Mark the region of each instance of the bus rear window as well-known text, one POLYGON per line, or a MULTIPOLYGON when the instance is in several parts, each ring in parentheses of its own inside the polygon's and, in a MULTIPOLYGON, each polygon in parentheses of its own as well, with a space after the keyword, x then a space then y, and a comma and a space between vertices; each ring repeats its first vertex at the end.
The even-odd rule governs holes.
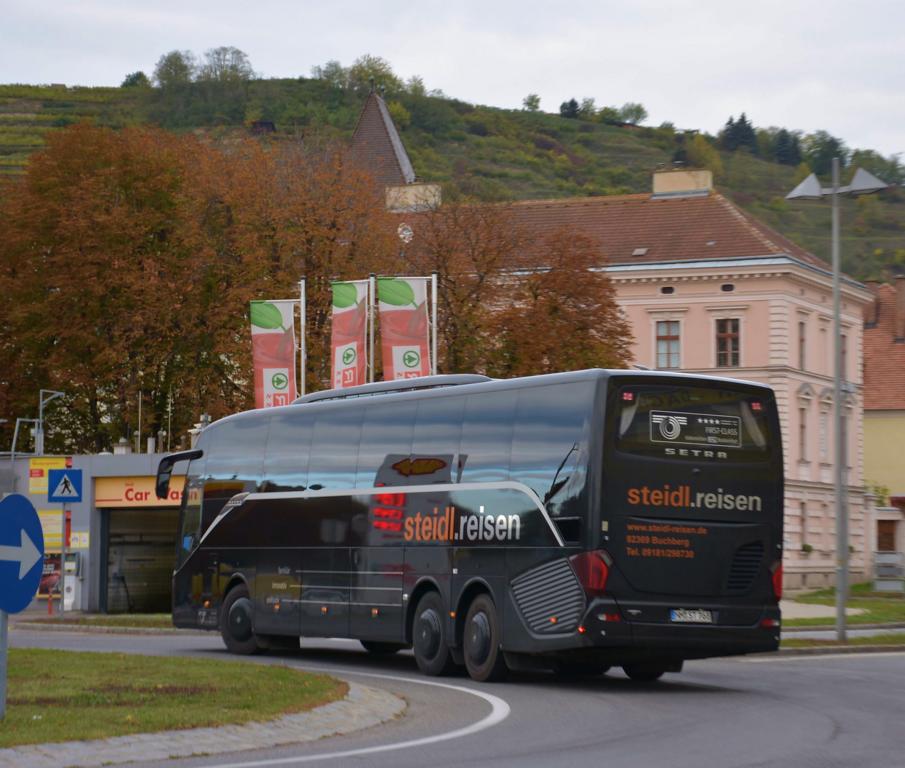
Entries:
POLYGON ((681 387, 661 385, 634 385, 620 387, 617 393, 616 445, 623 452, 660 457, 738 461, 766 460, 771 446, 770 415, 774 408, 772 397, 754 393, 705 387, 681 387))

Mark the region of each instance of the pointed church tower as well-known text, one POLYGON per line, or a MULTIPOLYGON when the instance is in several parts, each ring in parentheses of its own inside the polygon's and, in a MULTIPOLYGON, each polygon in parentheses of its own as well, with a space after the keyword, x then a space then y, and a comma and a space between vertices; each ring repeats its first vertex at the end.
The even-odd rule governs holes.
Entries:
POLYGON ((392 211, 416 211, 439 206, 441 197, 440 185, 417 182, 413 166, 383 98, 372 87, 360 114, 351 141, 351 156, 354 163, 374 177, 375 181, 386 189, 386 207, 392 211))

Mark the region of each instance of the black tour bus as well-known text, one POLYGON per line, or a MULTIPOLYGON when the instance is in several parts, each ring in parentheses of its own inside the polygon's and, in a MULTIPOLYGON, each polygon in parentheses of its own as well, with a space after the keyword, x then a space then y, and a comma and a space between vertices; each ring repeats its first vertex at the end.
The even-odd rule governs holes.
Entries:
POLYGON ((311 394, 287 406, 239 413, 204 428, 193 450, 164 457, 158 473, 158 493, 165 493, 174 464, 188 460, 173 585, 174 625, 219 630, 228 649, 239 654, 298 644, 299 637, 354 637, 373 653, 389 653, 411 645, 420 670, 437 676, 462 663, 476 680, 499 679, 510 668, 549 667, 564 673, 597 674, 619 664, 632 679, 651 680, 682 667, 683 660, 775 650, 779 643, 783 505, 783 459, 774 393, 767 386, 729 379, 669 373, 599 369, 505 380, 473 375, 439 376, 311 394))

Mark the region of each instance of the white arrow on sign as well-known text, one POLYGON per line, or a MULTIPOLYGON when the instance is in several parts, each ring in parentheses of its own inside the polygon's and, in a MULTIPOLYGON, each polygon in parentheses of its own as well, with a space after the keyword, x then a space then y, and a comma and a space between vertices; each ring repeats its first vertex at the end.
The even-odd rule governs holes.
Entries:
POLYGON ((24 529, 21 529, 21 542, 20 546, 6 546, 0 545, 0 560, 11 561, 16 561, 20 562, 19 577, 20 581, 24 577, 41 558, 41 554, 32 541, 24 529))

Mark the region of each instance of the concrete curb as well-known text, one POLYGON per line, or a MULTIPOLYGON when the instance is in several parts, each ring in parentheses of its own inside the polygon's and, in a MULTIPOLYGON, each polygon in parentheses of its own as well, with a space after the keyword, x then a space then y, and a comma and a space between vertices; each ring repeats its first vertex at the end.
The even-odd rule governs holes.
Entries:
POLYGON ((905 652, 905 644, 888 644, 886 645, 864 645, 828 646, 805 648, 793 648, 781 649, 773 653, 761 654, 751 654, 751 658, 767 659, 771 657, 808 656, 847 654, 867 654, 887 652, 905 652))
POLYGON ((308 742, 335 735, 342 735, 372 727, 399 717, 406 709, 406 701, 388 692, 349 682, 349 691, 345 698, 306 712, 284 716, 275 720, 237 725, 130 735, 90 741, 75 741, 24 746, 0 750, 0 768, 58 768, 65 766, 92 768, 105 765, 238 752, 308 742))
POLYGON ((69 632, 95 634, 177 635, 210 636, 213 632, 202 630, 174 628, 146 627, 126 627, 86 625, 28 621, 18 621, 9 625, 11 630, 19 629, 32 631, 69 632))
MULTIPOLYGON (((905 628, 905 622, 891 622, 889 623, 857 624, 849 623, 845 624, 848 630, 877 629, 901 629, 905 628)), ((782 627, 783 634, 793 634, 797 632, 824 631, 835 631, 836 628, 834 624, 829 624, 825 625, 801 626, 790 626, 786 625, 782 627)))

